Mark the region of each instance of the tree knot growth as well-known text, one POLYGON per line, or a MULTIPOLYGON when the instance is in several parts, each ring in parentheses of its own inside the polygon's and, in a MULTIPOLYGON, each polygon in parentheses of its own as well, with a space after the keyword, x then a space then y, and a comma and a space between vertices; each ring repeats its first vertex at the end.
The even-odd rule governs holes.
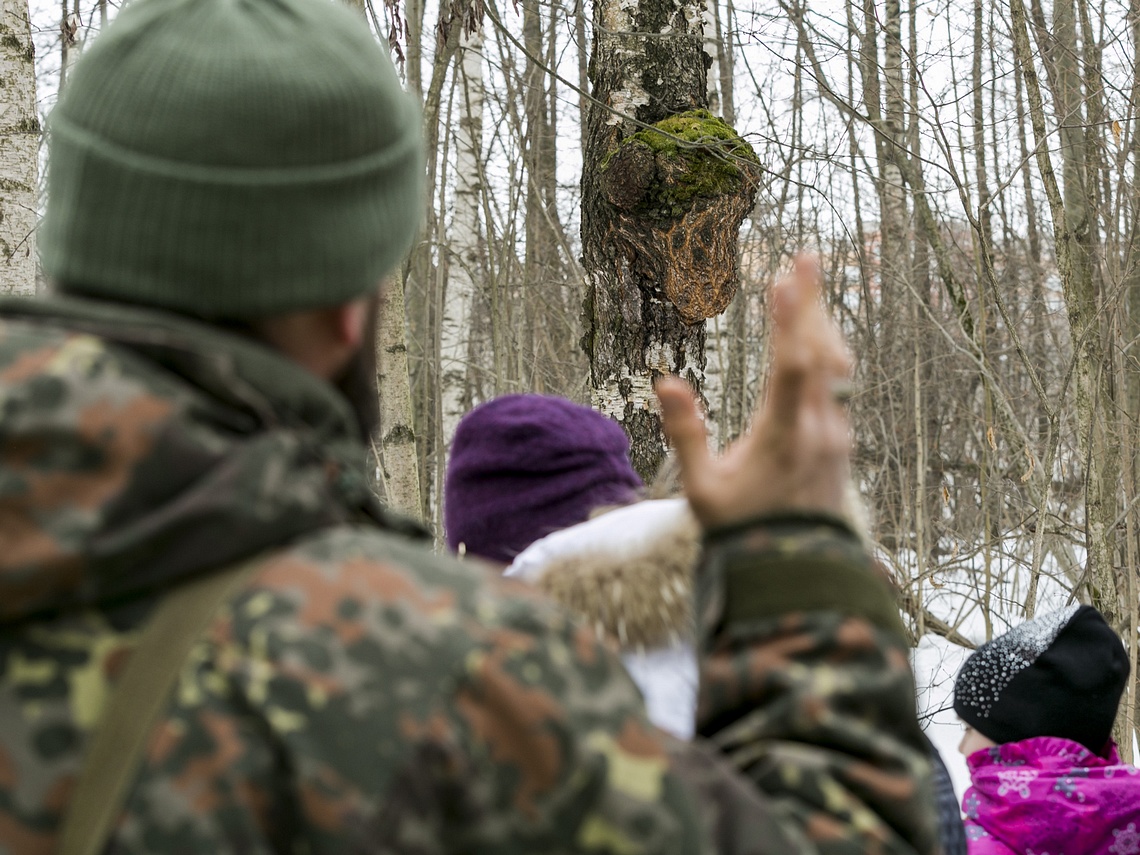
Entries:
POLYGON ((616 214, 610 224, 615 247, 627 258, 642 282, 660 289, 689 325, 724 312, 737 288, 737 246, 739 227, 753 206, 761 165, 752 148, 730 126, 704 109, 675 114, 622 140, 603 160, 599 172, 601 190, 616 214))

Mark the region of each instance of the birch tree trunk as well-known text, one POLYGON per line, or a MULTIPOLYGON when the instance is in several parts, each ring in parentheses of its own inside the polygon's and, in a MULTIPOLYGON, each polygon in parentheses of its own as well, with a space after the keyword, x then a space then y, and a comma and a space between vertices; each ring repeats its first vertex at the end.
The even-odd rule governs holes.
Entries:
POLYGON ((0 294, 33 295, 36 290, 37 255, 35 237, 40 127, 36 111, 36 95, 33 46, 26 0, 0 0, 0 82, 0 165, 0 294))
MULTIPOLYGON (((725 420, 728 365, 731 355, 731 325, 727 315, 708 318, 705 323, 706 338, 704 387, 710 436, 715 437, 720 445, 725 432, 722 426, 725 420)), ((731 88, 731 77, 726 81, 722 71, 725 65, 725 48, 720 33, 718 0, 705 0, 703 8, 703 47, 708 63, 706 91, 709 111, 715 116, 722 116, 730 126, 736 121, 731 111, 731 94, 722 96, 722 85, 731 88)), ((733 305, 743 296, 738 293, 733 305)))
POLYGON ((468 342, 477 280, 483 268, 484 243, 481 228, 480 207, 483 188, 482 141, 485 93, 483 71, 483 32, 481 27, 461 40, 457 94, 459 102, 455 204, 449 243, 453 260, 449 267, 440 331, 440 370, 441 424, 443 447, 448 449, 459 420, 472 404, 469 376, 468 342))
POLYGON ((590 359, 592 400, 598 410, 619 422, 630 436, 632 465, 647 481, 654 476, 665 455, 665 442, 653 395, 653 378, 669 372, 683 376, 699 391, 703 385, 705 362, 705 319, 723 311, 736 289, 738 228, 751 208, 755 192, 755 154, 734 132, 707 113, 707 87, 702 32, 703 0, 594 0, 595 37, 591 62, 592 100, 588 111, 582 182, 582 239, 586 283, 584 348, 590 359))
MULTIPOLYGON (((420 504, 419 519, 430 520, 436 516, 434 485, 438 482, 435 467, 442 459, 442 451, 437 442, 439 431, 438 413, 440 400, 437 369, 439 364, 440 291, 443 272, 435 254, 440 242, 442 215, 439 208, 446 197, 439 192, 447 156, 440 158, 442 115, 445 85, 452 60, 458 51, 462 36, 475 28, 468 15, 468 7, 463 3, 441 6, 436 25, 424 32, 424 3, 418 1, 407 4, 408 86, 423 98, 427 206, 422 230, 423 239, 414 246, 403 269, 402 320, 408 327, 403 342, 412 344, 411 355, 404 346, 404 361, 409 364, 411 391, 409 430, 413 424, 419 470, 417 477, 420 504), (423 43, 434 35, 438 39, 428 78, 424 79, 420 65, 423 43)), ((395 332, 395 318, 385 327, 395 332)), ((399 382, 400 373, 395 370, 391 380, 399 382)), ((395 304, 389 304, 389 310, 395 312, 395 304)))
POLYGON ((900 304, 911 271, 906 189, 900 164, 907 150, 905 111, 906 103, 902 62, 901 0, 886 0, 884 30, 884 93, 886 134, 882 140, 884 152, 880 162, 881 186, 883 321, 892 325, 901 313, 900 304))
POLYGON ((409 379, 404 312, 405 303, 402 283, 399 277, 393 277, 385 291, 385 298, 379 311, 376 340, 381 433, 377 452, 387 504, 394 510, 416 519, 422 519, 420 483, 409 379))
POLYGON ((717 23, 719 13, 718 0, 705 0, 702 10, 703 47, 708 63, 708 69, 706 73, 706 92, 708 108, 713 115, 722 116, 723 107, 720 92, 720 74, 722 45, 720 41, 717 23))
MULTIPOLYGON (((743 400, 737 402, 728 400, 730 381, 737 381, 731 370, 732 359, 741 357, 742 348, 733 348, 733 331, 739 328, 743 309, 739 304, 747 301, 747 294, 738 293, 723 316, 712 317, 705 321, 705 398, 708 402, 709 435, 717 439, 717 445, 723 448, 727 438, 740 430, 728 427, 727 421, 729 409, 744 407, 743 400)), ((707 86, 710 114, 722 117, 729 128, 735 127, 736 119, 732 87, 732 45, 725 43, 724 30, 720 21, 720 0, 706 0, 702 23, 705 28, 705 54, 708 58, 707 86)))

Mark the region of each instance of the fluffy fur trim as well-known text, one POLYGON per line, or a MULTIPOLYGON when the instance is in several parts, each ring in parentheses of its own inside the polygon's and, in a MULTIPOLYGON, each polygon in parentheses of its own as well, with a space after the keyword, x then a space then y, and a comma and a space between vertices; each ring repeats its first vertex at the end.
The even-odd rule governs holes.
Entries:
POLYGON ((692 580, 700 549, 700 528, 683 500, 647 501, 614 511, 543 539, 522 554, 507 573, 530 580, 564 607, 577 614, 594 627, 599 636, 615 641, 622 649, 653 649, 693 638, 692 580))

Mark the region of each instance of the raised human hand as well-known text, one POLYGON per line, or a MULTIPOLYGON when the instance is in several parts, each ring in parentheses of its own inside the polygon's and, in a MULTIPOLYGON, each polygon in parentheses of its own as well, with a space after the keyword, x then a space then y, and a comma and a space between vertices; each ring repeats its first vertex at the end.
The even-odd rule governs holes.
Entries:
POLYGON ((698 402, 690 386, 678 378, 663 378, 657 386, 664 426, 678 459, 686 495, 697 518, 706 529, 721 528, 765 515, 789 512, 843 515, 849 475, 851 439, 843 392, 850 383, 851 361, 838 328, 826 314, 820 296, 821 275, 816 258, 802 255, 796 258, 792 273, 774 287, 771 301, 773 328, 770 377, 766 392, 753 417, 751 429, 718 457, 711 456, 698 402))

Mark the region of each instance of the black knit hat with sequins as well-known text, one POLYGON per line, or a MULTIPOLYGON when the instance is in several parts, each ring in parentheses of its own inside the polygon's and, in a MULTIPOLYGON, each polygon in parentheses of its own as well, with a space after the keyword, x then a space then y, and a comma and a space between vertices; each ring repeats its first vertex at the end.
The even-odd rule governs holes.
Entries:
POLYGON ((984 645, 968 658, 956 680, 954 708, 960 718, 984 736, 999 744, 1042 736, 1060 737, 1074 741, 1101 755, 1107 746, 1120 699, 1129 673, 1129 663, 1120 639, 1094 607, 1075 605, 1027 621, 984 645))

